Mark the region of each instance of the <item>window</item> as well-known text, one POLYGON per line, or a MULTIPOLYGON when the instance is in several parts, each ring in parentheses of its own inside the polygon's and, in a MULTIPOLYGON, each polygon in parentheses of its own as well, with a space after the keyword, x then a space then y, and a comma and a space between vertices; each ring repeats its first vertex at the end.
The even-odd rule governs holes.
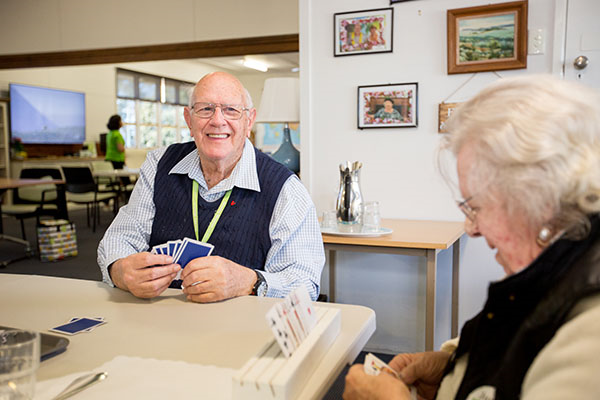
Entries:
POLYGON ((117 68, 116 90, 117 96, 116 102, 117 112, 122 118, 124 126, 121 130, 125 141, 126 148, 149 148, 169 145, 173 143, 192 141, 191 137, 183 116, 183 108, 187 105, 190 91, 194 87, 192 83, 117 68))

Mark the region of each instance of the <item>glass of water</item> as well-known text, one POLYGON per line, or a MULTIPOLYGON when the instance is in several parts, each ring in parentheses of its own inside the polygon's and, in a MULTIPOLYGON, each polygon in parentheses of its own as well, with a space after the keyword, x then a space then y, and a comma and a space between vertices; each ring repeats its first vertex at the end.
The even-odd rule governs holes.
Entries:
POLYGON ((33 399, 35 389, 36 377, 36 372, 39 366, 40 360, 40 337, 38 332, 21 330, 0 330, 0 399, 33 399))
POLYGON ((362 232, 378 232, 380 229, 381 221, 379 203, 380 202, 374 201, 364 203, 363 207, 362 226, 362 232))
POLYGON ((327 211, 323 212, 322 220, 321 223, 321 227, 327 229, 336 229, 337 227, 337 218, 336 211, 334 210, 332 211, 327 211))

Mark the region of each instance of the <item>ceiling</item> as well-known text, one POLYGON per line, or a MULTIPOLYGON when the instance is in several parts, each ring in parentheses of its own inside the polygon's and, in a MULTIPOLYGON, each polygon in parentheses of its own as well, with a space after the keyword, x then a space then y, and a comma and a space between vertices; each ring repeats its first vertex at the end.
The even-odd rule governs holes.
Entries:
POLYGON ((283 73, 298 72, 291 69, 299 67, 299 52, 293 52, 291 53, 284 53, 266 54, 243 56, 234 56, 210 58, 204 58, 196 59, 197 62, 215 67, 220 69, 236 73, 240 73, 256 71, 248 68, 242 65, 242 62, 245 57, 267 64, 269 68, 268 72, 273 73, 283 73))

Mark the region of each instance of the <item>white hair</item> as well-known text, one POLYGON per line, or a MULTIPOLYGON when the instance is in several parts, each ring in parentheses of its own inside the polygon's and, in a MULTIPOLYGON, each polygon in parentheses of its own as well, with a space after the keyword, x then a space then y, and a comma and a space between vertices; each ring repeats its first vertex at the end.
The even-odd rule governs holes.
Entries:
POLYGON ((589 229, 589 215, 600 212, 600 96, 594 90, 547 75, 528 75, 507 79, 502 79, 487 87, 469 101, 459 106, 447 122, 448 135, 442 140, 441 149, 448 149, 456 156, 465 145, 470 145, 474 151, 474 160, 465 183, 470 192, 503 202, 510 216, 528 219, 530 226, 539 228, 544 224, 549 224, 559 229, 567 229, 568 237, 577 238, 584 236, 589 229))

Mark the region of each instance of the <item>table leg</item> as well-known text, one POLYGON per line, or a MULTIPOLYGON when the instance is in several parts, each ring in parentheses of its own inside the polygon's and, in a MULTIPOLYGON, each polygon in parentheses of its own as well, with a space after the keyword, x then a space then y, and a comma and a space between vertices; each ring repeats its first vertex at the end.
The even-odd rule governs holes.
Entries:
POLYGON ((434 346, 435 318, 435 305, 436 283, 436 273, 437 255, 435 249, 428 249, 426 257, 427 259, 426 286, 426 310, 425 333, 425 351, 432 351, 434 346))
POLYGON ((453 245, 452 278, 452 308, 451 331, 451 337, 454 338, 458 336, 458 323, 459 301, 459 266, 460 244, 460 237, 453 245))
POLYGON ((329 302, 335 302, 335 291, 336 281, 335 277, 336 271, 336 250, 329 250, 329 302))

